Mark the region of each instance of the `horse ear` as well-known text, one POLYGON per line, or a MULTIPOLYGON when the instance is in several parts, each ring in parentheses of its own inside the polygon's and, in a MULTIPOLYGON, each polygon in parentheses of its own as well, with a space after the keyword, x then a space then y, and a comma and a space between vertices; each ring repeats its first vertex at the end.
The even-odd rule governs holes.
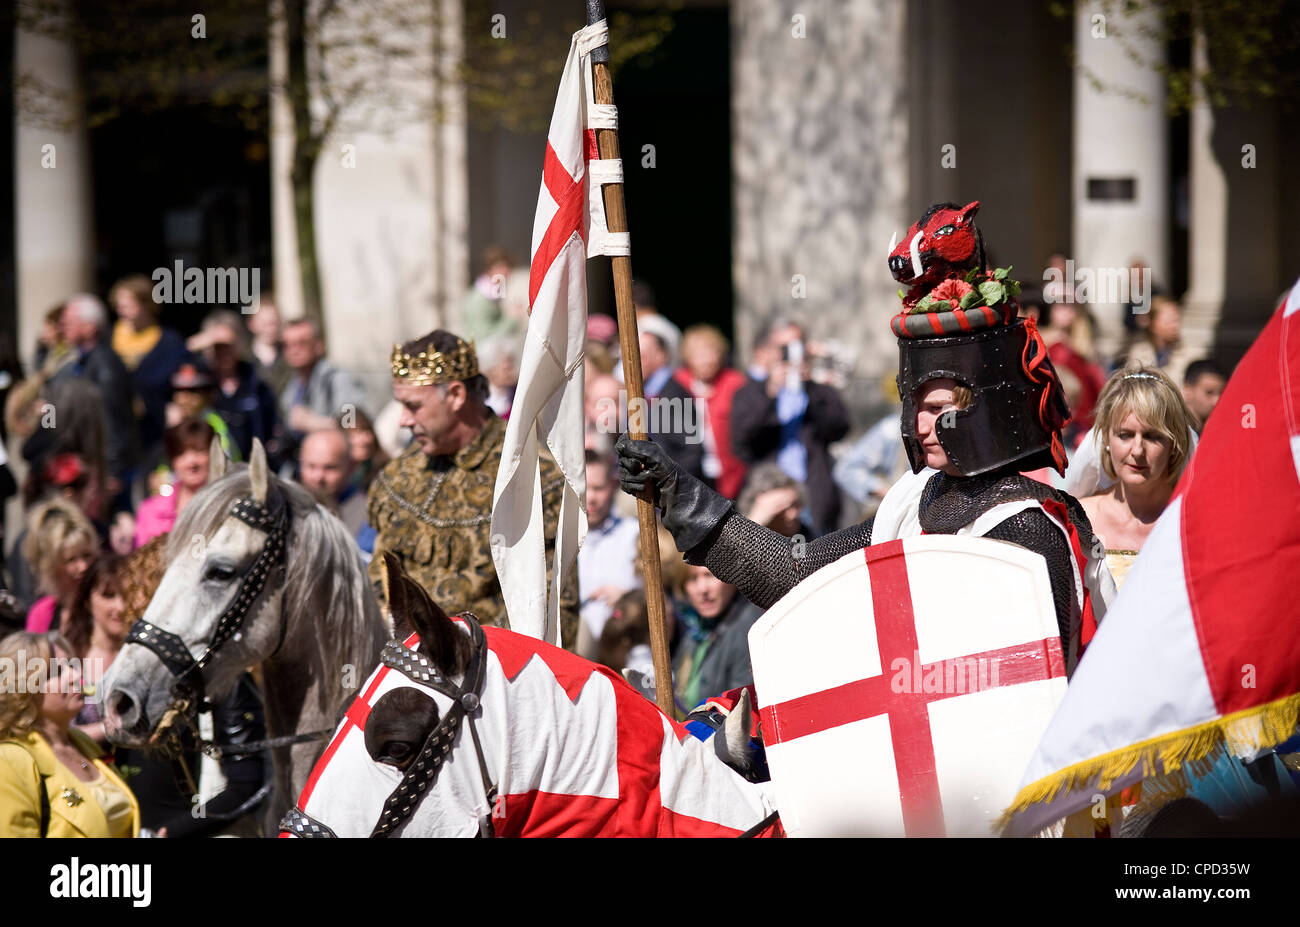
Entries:
POLYGON ((980 201, 973 201, 962 208, 960 216, 960 221, 964 223, 970 222, 978 212, 980 205, 980 201))
POLYGON ((268 495, 269 473, 265 449, 259 439, 254 438, 250 458, 250 466, 249 473, 252 498, 259 504, 265 504, 268 495))
POLYGON ((210 445, 209 480, 213 482, 220 479, 226 474, 228 461, 219 438, 214 436, 210 445))
POLYGON ((406 574, 398 557, 386 550, 383 554, 383 582, 387 595, 388 604, 398 638, 403 639, 413 633, 418 634, 421 644, 420 651, 449 676, 457 675, 463 670, 469 655, 469 641, 421 586, 406 574))

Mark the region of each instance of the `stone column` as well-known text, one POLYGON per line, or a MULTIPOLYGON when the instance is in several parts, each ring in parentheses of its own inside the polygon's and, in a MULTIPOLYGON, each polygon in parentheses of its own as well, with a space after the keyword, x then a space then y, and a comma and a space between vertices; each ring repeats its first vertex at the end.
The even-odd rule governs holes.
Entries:
POLYGON ((755 328, 775 314, 796 317, 807 326, 809 337, 841 350, 854 366, 847 398, 855 410, 880 403, 880 378, 896 370, 896 347, 887 320, 897 309, 896 284, 889 275, 885 259, 891 234, 907 229, 908 159, 908 115, 905 93, 906 4, 882 0, 846 4, 825 0, 810 0, 793 5, 775 0, 746 0, 732 4, 734 227, 734 275, 738 360, 747 361, 755 328))
MULTIPOLYGON (((1168 181, 1164 83, 1154 66, 1163 60, 1163 47, 1138 34, 1139 26, 1154 27, 1154 11, 1148 9, 1133 17, 1120 16, 1113 6, 1107 14, 1096 4, 1082 4, 1076 12, 1075 45, 1079 63, 1074 78, 1073 184, 1075 207, 1072 257, 1076 268, 1088 268, 1102 280, 1107 272, 1124 272, 1135 259, 1151 267, 1155 285, 1169 288, 1168 181), (1104 82, 1104 92, 1093 86, 1093 78, 1104 82)), ((1099 350, 1112 355, 1123 342, 1122 303, 1094 292, 1088 300, 1100 330, 1099 350)))
POLYGON ((433 312, 430 328, 435 324, 455 328, 459 325, 459 303, 470 282, 469 229, 469 194, 467 104, 464 84, 458 73, 465 54, 463 0, 434 0, 441 12, 436 51, 436 75, 434 92, 437 102, 434 134, 436 203, 435 214, 435 266, 433 312))
POLYGON ((16 29, 14 37, 16 86, 31 93, 36 86, 53 92, 28 96, 21 90, 15 92, 15 237, 18 313, 18 347, 25 363, 46 311, 75 292, 94 289, 94 255, 89 145, 80 98, 79 60, 71 41, 16 29))
MULTIPOLYGON (((1223 309, 1228 257, 1228 182, 1214 152, 1215 113, 1207 100, 1202 99, 1194 104, 1190 117, 1188 291, 1184 298, 1183 339, 1198 348, 1201 355, 1212 344, 1215 325, 1223 309)), ((1193 72, 1208 67, 1204 36, 1198 30, 1193 42, 1193 72)))
POLYGON ((303 298, 297 258, 296 233, 291 176, 293 149, 292 113, 289 97, 280 90, 287 85, 288 63, 284 40, 284 22, 277 0, 272 0, 269 22, 268 66, 270 82, 270 168, 272 173, 271 196, 273 281, 277 307, 283 320, 301 316, 303 312, 303 298))
MULTIPOLYGON (((1292 213, 1285 198, 1286 172, 1292 170, 1282 109, 1275 101, 1256 99, 1246 106, 1237 101, 1225 108, 1213 108, 1202 98, 1191 111, 1189 166, 1189 288, 1184 300, 1183 339, 1197 356, 1212 354, 1231 368, 1261 332, 1283 293, 1294 283, 1295 267, 1281 243, 1290 241, 1289 223, 1292 213)), ((1194 69, 1206 68, 1205 43, 1198 37, 1193 46, 1194 69)))
MULTIPOLYGON (((365 39, 364 29, 344 11, 327 26, 338 51, 324 66, 333 99, 348 98, 316 166, 315 189, 317 247, 322 280, 323 311, 330 336, 330 359, 361 376, 376 408, 389 397, 388 355, 393 343, 415 337, 446 322, 447 308, 468 286, 464 239, 467 220, 464 91, 456 76, 461 55, 460 0, 421 0, 420 5, 401 8, 405 21, 383 43, 404 42, 405 56, 383 60, 365 39), (357 77, 370 74, 359 93, 348 94, 357 77)), ((292 141, 286 102, 275 101, 272 163, 277 297, 289 318, 301 312, 289 172, 292 141)), ((313 114, 321 119, 327 110, 327 95, 318 82, 313 88, 313 114)), ((285 62, 273 55, 272 66, 283 73, 285 62)))

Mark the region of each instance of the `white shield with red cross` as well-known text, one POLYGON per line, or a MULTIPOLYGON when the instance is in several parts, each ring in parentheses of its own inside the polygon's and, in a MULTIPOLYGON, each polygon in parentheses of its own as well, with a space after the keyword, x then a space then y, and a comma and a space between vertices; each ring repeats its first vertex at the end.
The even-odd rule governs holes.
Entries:
POLYGON ((764 743, 782 822, 791 836, 873 835, 886 836, 992 836, 991 826, 1015 796, 1021 777, 1066 688, 1065 667, 1046 564, 1040 555, 1012 544, 976 537, 934 535, 882 543, 851 554, 816 572, 776 603, 750 631, 749 642, 764 743))

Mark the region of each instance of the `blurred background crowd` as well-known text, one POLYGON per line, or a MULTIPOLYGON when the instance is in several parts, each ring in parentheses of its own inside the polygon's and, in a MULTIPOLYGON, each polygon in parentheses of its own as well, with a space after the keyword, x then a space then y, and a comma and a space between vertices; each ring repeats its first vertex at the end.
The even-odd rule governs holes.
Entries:
MULTIPOLYGON (((80 293, 50 311, 26 369, 12 350, 2 359, 5 435, 15 459, 0 472, 4 490, 20 508, 6 530, 5 624, 34 630, 63 629, 92 601, 93 582, 113 582, 113 571, 103 569, 169 531, 180 513, 207 481, 213 439, 233 461, 247 460, 254 440, 261 441, 276 472, 299 480, 346 523, 364 557, 373 550, 374 533, 366 523, 366 491, 373 476, 406 446, 393 403, 374 411, 352 375, 331 363, 315 322, 282 319, 267 295, 254 313, 214 310, 189 339, 162 323, 146 276, 129 276, 113 285, 106 300, 80 293)), ((704 323, 681 327, 657 309, 652 289, 638 281, 635 291, 650 430, 682 467, 736 501, 742 514, 781 533, 810 540, 868 517, 906 466, 897 411, 873 421, 855 421, 841 395, 846 374, 795 318, 775 318, 757 332, 745 362, 720 330, 704 323)), ((628 424, 617 328, 613 318, 596 313, 589 318, 586 368, 589 536, 581 561, 585 655, 595 658, 608 633, 631 634, 644 623, 639 597, 632 501, 613 491, 612 445, 628 424)), ((1020 297, 1022 314, 1036 318, 1072 407, 1065 445, 1072 456, 1088 435, 1108 379, 1128 368, 1160 371, 1174 383, 1197 431, 1214 409, 1228 373, 1209 359, 1191 357, 1180 342, 1181 306, 1168 295, 1155 294, 1146 313, 1123 309, 1128 342, 1115 358, 1098 354, 1090 307, 1045 299, 1040 289, 1026 286, 1020 297)), ((494 282, 516 273, 503 251, 486 254, 481 276, 465 296, 464 336, 475 340, 495 413, 508 418, 518 375, 524 316, 494 282)), ((707 601, 690 591, 704 583, 672 565, 670 596, 687 625, 732 610, 733 589, 711 590, 707 601)), ((899 406, 895 385, 880 383, 881 400, 899 406)), ((608 651, 635 650, 630 637, 608 651)), ((1064 486, 1062 477, 1044 472, 1038 476, 1064 486)))
MULTIPOLYGON (((635 286, 646 396, 661 404, 650 429, 675 460, 773 531, 808 541, 868 517, 908 465, 900 435, 885 240, 934 201, 985 199, 980 228, 1022 281, 1021 314, 1035 317, 1071 403, 1068 475, 1034 474, 1081 497, 1119 580, 1169 498, 1231 371, 1296 273, 1296 241, 1282 231, 1300 196, 1287 156, 1294 136, 1296 5, 918 0, 813 1, 795 16, 778 0, 608 5, 636 269, 657 287, 635 286), (1101 270, 1132 264, 1160 284, 1140 302, 1070 300, 1037 287, 1039 267, 1070 279, 1074 263, 1101 270), (970 48, 993 50, 968 66, 970 48)), ((347 525, 363 558, 375 549, 365 496, 378 471, 407 447, 388 379, 388 347, 439 324, 474 342, 496 414, 510 415, 527 317, 527 251, 556 80, 583 9, 567 0, 322 5, 301 30, 285 29, 280 3, 226 0, 198 17, 187 4, 107 0, 92 4, 19 3, 1 68, 25 88, 0 120, 0 198, 15 221, 0 225, 0 497, 6 500, 0 631, 59 637, 7 638, 4 646, 89 659, 84 701, 49 699, 42 718, 0 693, 0 741, 36 724, 85 776, 67 735, 104 743, 94 686, 150 600, 170 527, 208 480, 211 443, 241 461, 260 440, 278 474, 298 479, 347 525), (184 260, 190 267, 264 270, 256 311, 155 301, 150 269, 184 260), (319 52, 329 67, 290 67, 319 52)), ((627 423, 620 353, 608 268, 592 261, 586 379, 588 538, 580 554, 581 653, 615 668, 651 669, 634 502, 617 489, 611 446, 627 423)), ((666 534, 659 542, 679 708, 751 680, 744 636, 761 612, 705 568, 686 565, 666 534)), ((129 777, 150 831, 189 829, 185 769, 175 763, 129 777)), ((257 798, 261 759, 225 770, 234 809, 257 798)), ((252 687, 223 708, 232 727, 261 724, 252 687)), ((122 799, 104 798, 120 831, 122 799)))

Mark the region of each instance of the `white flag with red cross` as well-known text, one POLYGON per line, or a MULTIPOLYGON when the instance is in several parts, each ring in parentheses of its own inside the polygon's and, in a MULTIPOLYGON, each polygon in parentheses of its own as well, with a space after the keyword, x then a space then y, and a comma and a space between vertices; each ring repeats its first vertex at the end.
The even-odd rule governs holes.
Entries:
POLYGON ((529 292, 529 321, 520 366, 520 376, 508 424, 495 489, 491 528, 493 557, 512 630, 559 644, 559 592, 565 573, 575 568, 577 552, 586 532, 585 500, 583 355, 586 333, 586 261, 589 256, 629 254, 628 234, 607 231, 601 184, 622 182, 621 160, 600 160, 596 146, 596 129, 618 127, 615 107, 594 102, 590 59, 592 50, 607 43, 607 27, 603 20, 574 33, 550 125, 533 232, 529 292), (563 498, 555 534, 551 581, 548 589, 539 451, 544 444, 564 474, 563 498))
POLYGON ((1293 585, 1300 570, 1300 286, 1298 282, 1235 370, 1167 507, 1160 517, 1075 672, 1068 693, 1027 767, 1020 790, 1003 821, 1010 835, 1032 834, 1147 777, 1158 778, 1143 789, 1171 793, 1186 785, 1184 775, 1228 753, 1248 759, 1292 737, 1300 719, 1300 600, 1293 585))
POLYGON ((990 836, 1005 802, 1015 793, 1022 770, 1066 690, 1066 670, 1044 558, 1017 545, 976 537, 937 535, 891 540, 850 554, 813 574, 774 605, 750 631, 749 640, 763 742, 783 823, 790 836, 990 836))

